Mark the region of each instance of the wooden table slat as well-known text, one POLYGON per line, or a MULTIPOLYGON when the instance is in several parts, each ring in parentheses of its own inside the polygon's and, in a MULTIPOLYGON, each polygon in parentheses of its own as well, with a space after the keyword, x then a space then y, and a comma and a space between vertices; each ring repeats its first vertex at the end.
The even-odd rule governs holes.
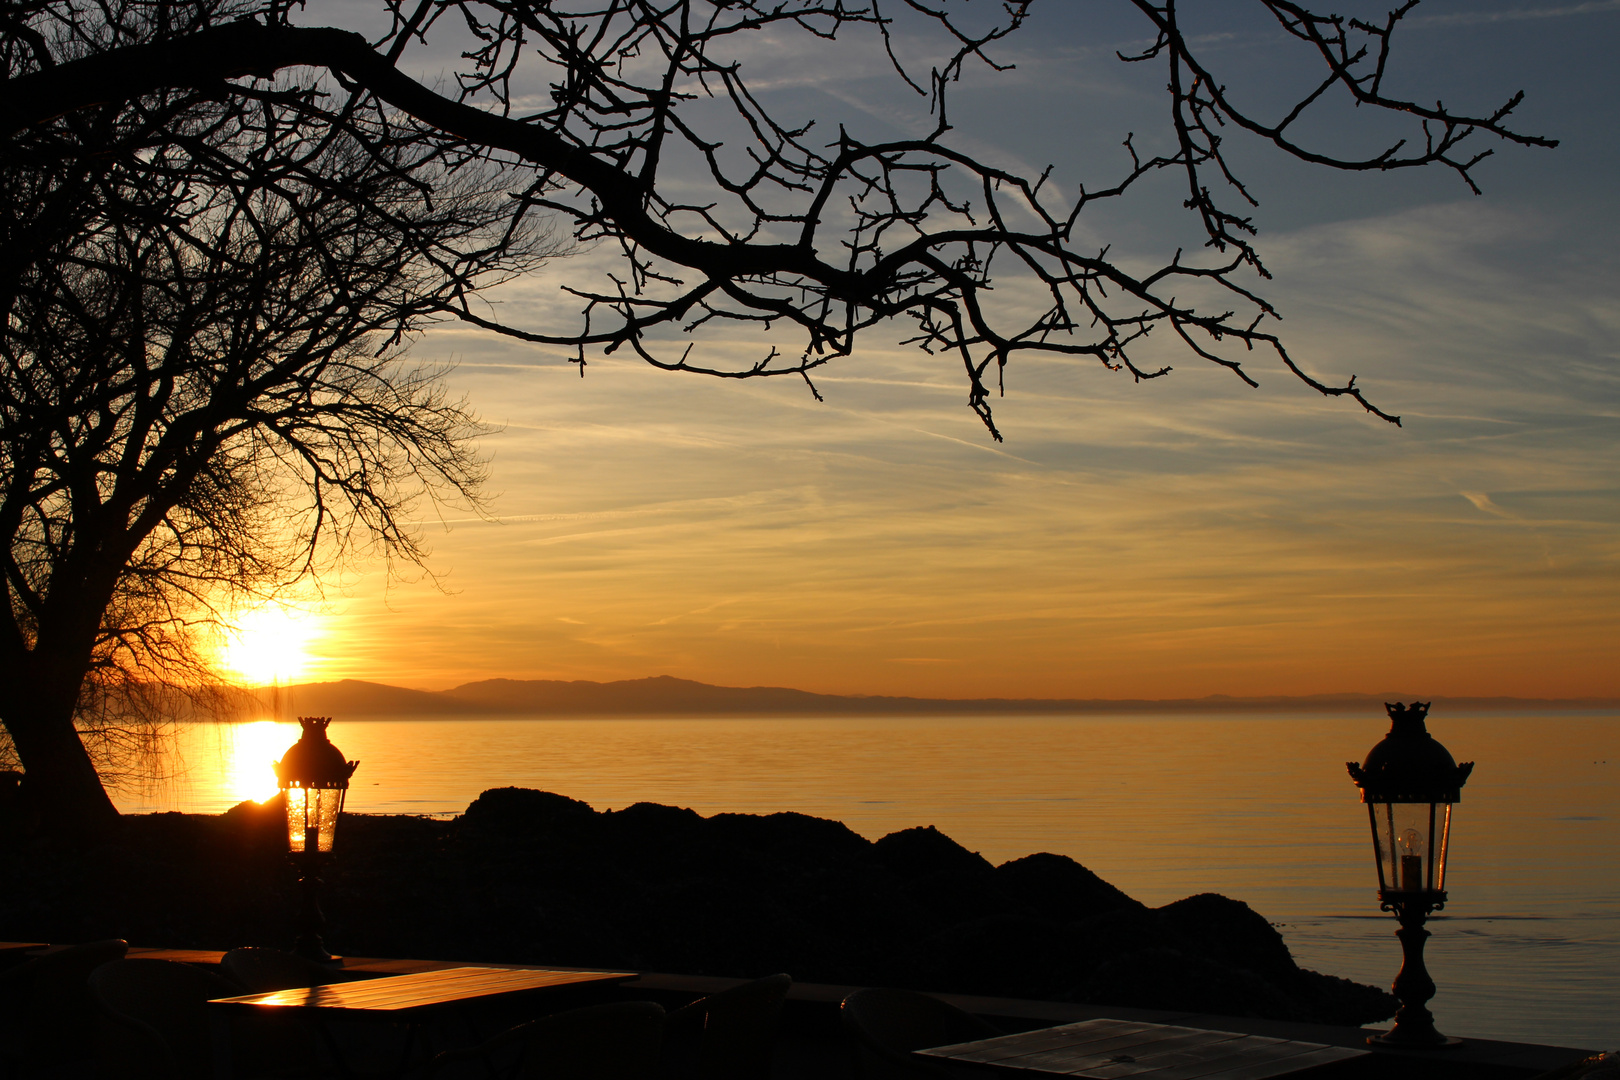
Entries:
POLYGON ((211 1003, 221 1005, 376 1012, 397 1012, 493 995, 603 981, 621 981, 635 977, 634 973, 559 971, 540 969, 461 967, 219 999, 211 1003))
POLYGON ((1100 1080, 1272 1080, 1323 1064, 1366 1055, 1367 1051, 1264 1036, 1156 1024, 1098 1019, 1043 1030, 918 1051, 922 1055, 998 1070, 1100 1080))
MULTIPOLYGON (((1194 1029, 1167 1029, 1153 1030, 1151 1025, 1142 1025, 1146 1029, 1109 1036, 1103 1031, 1087 1032, 1084 1042, 1073 1042, 1062 1047, 1051 1047, 1032 1053, 1006 1057, 993 1063, 1002 1067, 1022 1068, 1066 1075, 1077 1073, 1095 1064, 1107 1064, 1122 1054, 1135 1057, 1161 1049, 1171 1049, 1179 1041, 1205 1034, 1194 1029)), ((1231 1033, 1213 1033, 1234 1038, 1241 1037, 1231 1033)))
POLYGON ((1137 1068, 1127 1072, 1099 1069, 1086 1073, 1089 1080, 1119 1080, 1127 1076, 1135 1080, 1197 1080, 1217 1077, 1221 1080, 1235 1080, 1236 1076, 1253 1074, 1255 1080, 1284 1075, 1297 1070, 1290 1060, 1316 1051, 1316 1044, 1284 1043, 1280 1045, 1239 1045, 1226 1053, 1216 1053, 1204 1059, 1178 1063, 1168 1063, 1152 1068, 1137 1068))
POLYGON ((1152 1040, 1143 1034, 1091 1042, 1079 1050, 1071 1049, 1052 1049, 1002 1060, 994 1063, 998 1067, 1016 1068, 1062 1075, 1076 1074, 1092 1066, 1109 1063, 1122 1054, 1133 1057, 1145 1047, 1153 1045, 1152 1040))
POLYGON ((1209 1031, 1194 1035, 1182 1036, 1142 1046, 1130 1062, 1117 1062, 1118 1055, 1100 1056, 1067 1071, 1071 1074, 1084 1072, 1088 1075, 1105 1079, 1114 1075, 1138 1075, 1173 1066, 1194 1064, 1210 1060, 1213 1054, 1218 1053, 1218 1044, 1242 1040, 1243 1036, 1231 1032, 1209 1031), (1110 1070, 1115 1064, 1131 1066, 1126 1071, 1110 1070))
MULTIPOLYGON (((1216 1044, 1241 1039, 1240 1035, 1224 1032, 1208 1032, 1209 1038, 1200 1039, 1190 1036, 1180 1036, 1172 1040, 1139 1040, 1129 1044, 1101 1047, 1094 1044, 1086 1047, 1086 1053, 1058 1058, 1055 1054, 1045 1063, 1057 1067, 1041 1069, 1063 1075, 1081 1075, 1107 1079, 1116 1075, 1133 1075, 1152 1067, 1138 1063, 1167 1054, 1191 1055, 1197 1061, 1196 1050, 1216 1044), (1125 1067, 1122 1073, 1119 1066, 1125 1067)), ((1208 1058, 1213 1051, 1206 1051, 1202 1058, 1208 1058)))
POLYGON ((918 1052, 926 1055, 973 1062, 995 1063, 1033 1055, 1042 1051, 1061 1048, 1065 1051, 1107 1040, 1115 1041, 1144 1034, 1150 1037, 1154 1031, 1166 1030, 1163 1026, 1143 1023, 1097 1021, 1090 1020, 1042 1030, 1021 1033, 1015 1037, 1000 1036, 971 1043, 925 1049, 918 1052))
POLYGON ((1315 1044, 1282 1040, 1276 1040, 1269 1043, 1259 1043, 1251 1039, 1245 1039, 1239 1044, 1233 1047, 1230 1055, 1222 1060, 1230 1060, 1243 1065, 1286 1059, 1319 1048, 1320 1044, 1315 1044))

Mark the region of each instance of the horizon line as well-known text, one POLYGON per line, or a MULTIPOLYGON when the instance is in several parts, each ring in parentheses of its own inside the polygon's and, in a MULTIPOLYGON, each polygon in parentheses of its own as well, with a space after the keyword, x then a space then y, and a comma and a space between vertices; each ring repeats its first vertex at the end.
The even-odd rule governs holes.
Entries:
POLYGON ((1351 690, 1300 694, 1265 694, 1241 695, 1214 693, 1196 697, 1162 698, 1132 697, 929 697, 889 694, 836 694, 770 685, 730 686, 665 674, 614 680, 494 677, 466 682, 439 691, 353 678, 229 688, 256 696, 348 686, 415 695, 487 708, 516 704, 462 698, 462 692, 504 684, 515 690, 540 687, 590 689, 649 688, 648 684, 678 685, 687 690, 718 691, 732 695, 755 694, 793 695, 805 706, 818 702, 829 704, 910 704, 948 706, 1000 705, 1028 708, 1097 707, 1238 707, 1380 703, 1426 699, 1456 705, 1516 705, 1598 710, 1620 708, 1620 697, 1534 697, 1506 694, 1433 694, 1428 696, 1351 690))

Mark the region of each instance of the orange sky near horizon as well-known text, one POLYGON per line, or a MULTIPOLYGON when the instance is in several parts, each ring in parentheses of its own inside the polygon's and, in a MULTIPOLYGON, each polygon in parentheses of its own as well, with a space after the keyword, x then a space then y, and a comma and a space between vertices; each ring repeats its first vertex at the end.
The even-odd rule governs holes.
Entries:
POLYGON ((1472 280, 1451 280, 1433 268, 1520 226, 1476 211, 1443 207, 1272 239, 1282 282, 1332 260, 1334 287, 1361 290, 1352 302, 1295 297, 1290 332, 1296 351, 1337 370, 1345 353, 1378 398, 1406 416, 1397 429, 1269 371, 1259 392, 1197 367, 1142 386, 1097 369, 1020 359, 997 410, 1008 442, 994 445, 965 408, 953 365, 897 349, 849 360, 819 381, 826 405, 789 382, 735 384, 658 372, 627 362, 594 363, 583 380, 559 358, 453 327, 430 335, 416 354, 460 361, 451 383, 503 432, 492 438, 494 522, 463 514, 426 530, 444 592, 423 581, 386 590, 375 567, 328 594, 305 678, 358 678, 432 690, 489 677, 613 680, 666 674, 724 685, 781 685, 822 692, 961 697, 1157 698, 1350 692, 1547 697, 1620 696, 1614 446, 1599 402, 1584 408, 1549 382, 1536 402, 1463 373, 1482 356, 1510 352, 1529 310, 1589 303, 1549 282, 1512 304, 1472 280), (1406 244, 1412 258, 1403 279, 1386 281, 1389 247, 1406 244), (1564 432, 1534 416, 1557 408, 1575 413, 1564 432), (1424 330, 1419 314, 1437 308, 1456 316, 1424 330))

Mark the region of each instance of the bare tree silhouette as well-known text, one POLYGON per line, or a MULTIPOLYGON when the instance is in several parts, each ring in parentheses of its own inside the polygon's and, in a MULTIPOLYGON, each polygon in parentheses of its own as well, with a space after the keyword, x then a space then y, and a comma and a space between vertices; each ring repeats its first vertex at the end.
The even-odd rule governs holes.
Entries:
MULTIPOLYGON (((273 595, 360 550, 415 563, 425 554, 410 520, 419 496, 476 503, 484 469, 471 441, 483 430, 464 403, 447 396, 436 369, 408 363, 401 347, 451 296, 530 267, 547 252, 542 233, 513 218, 497 174, 483 163, 444 163, 439 147, 397 128, 361 146, 354 117, 344 131, 322 126, 283 102, 298 90, 279 88, 252 104, 166 91, 12 141, 3 165, 6 323, 0 329, 0 531, 4 540, 6 605, 0 613, 0 674, 9 688, 0 712, 26 775, 25 787, 47 822, 70 831, 92 830, 114 814, 102 782, 116 773, 175 688, 204 692, 212 679, 196 632, 233 601, 273 595)), ((162 26, 125 24, 133 33, 159 34, 162 26)))
MULTIPOLYGON (((1384 90, 1393 41, 1416 0, 1370 21, 1276 0, 1252 1, 1320 71, 1316 85, 1268 117, 1241 107, 1184 28, 1177 0, 1117 0, 1142 16, 1152 44, 1122 62, 1163 65, 1171 150, 1146 156, 1127 137, 1128 166, 1105 188, 1062 188, 1050 174, 1016 176, 953 145, 946 93, 970 63, 997 66, 996 47, 1027 20, 1031 0, 1005 0, 991 21, 961 2, 901 0, 891 7, 809 0, 378 0, 383 26, 374 35, 303 23, 302 9, 275 0, 243 8, 165 0, 22 0, 0 26, 10 76, 0 108, 10 167, 27 172, 21 148, 49 148, 57 169, 93 170, 96 151, 74 134, 140 115, 139 153, 184 153, 214 171, 210 182, 273 193, 288 206, 319 199, 360 221, 399 229, 409 190, 436 206, 444 179, 484 169, 508 179, 514 196, 502 206, 515 236, 539 213, 566 224, 577 244, 618 251, 621 267, 596 285, 569 283, 580 316, 573 325, 515 326, 476 302, 479 275, 438 252, 431 220, 399 232, 416 238, 410 264, 443 276, 416 292, 403 321, 449 315, 523 340, 568 348, 582 368, 595 353, 628 350, 656 367, 733 378, 810 375, 873 333, 891 333, 963 366, 967 402, 997 439, 991 403, 1011 359, 1024 352, 1090 359, 1139 380, 1163 377, 1170 367, 1136 361, 1152 333, 1252 384, 1246 362, 1258 352, 1324 395, 1347 397, 1395 423, 1351 378, 1320 378, 1294 359, 1270 326, 1278 312, 1258 289, 1269 275, 1254 244, 1249 195, 1223 142, 1237 132, 1305 161, 1345 171, 1451 168, 1468 186, 1491 141, 1554 145, 1506 126, 1519 96, 1480 116, 1393 97, 1384 90), (925 136, 875 142, 770 115, 747 82, 746 47, 766 34, 831 48, 865 33, 887 48, 899 92, 927 95, 936 124, 925 136), (1206 243, 1201 253, 1175 253, 1152 272, 1130 272, 1101 251, 1078 246, 1087 212, 1163 173, 1177 175, 1206 243), (1317 111, 1341 101, 1407 123, 1410 132, 1367 156, 1344 152, 1302 134, 1317 111), (367 195, 324 160, 277 173, 282 138, 347 147, 352 168, 370 170, 388 194, 367 195), (433 90, 404 72, 410 50, 449 41, 465 47, 450 87, 433 90), (948 44, 925 78, 902 63, 899 36, 920 26, 948 44), (759 351, 734 364, 698 342, 723 326, 744 327, 759 351), (212 142, 195 127, 215 113, 234 128, 212 142), (283 177, 305 194, 284 199, 283 177)), ((79 226, 39 213, 18 229, 65 237, 79 226)), ((508 246, 505 232, 487 242, 495 263, 508 246)))

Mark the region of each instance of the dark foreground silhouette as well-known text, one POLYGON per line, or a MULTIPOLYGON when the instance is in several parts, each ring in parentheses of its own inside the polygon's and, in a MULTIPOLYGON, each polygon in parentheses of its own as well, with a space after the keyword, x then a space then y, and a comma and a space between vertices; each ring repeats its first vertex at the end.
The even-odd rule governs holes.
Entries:
MULTIPOLYGON (((1397 1002, 1382 990, 1298 968, 1277 932, 1245 903, 1208 893, 1150 910, 1066 857, 1041 853, 995 866, 930 827, 909 829, 870 842, 838 822, 796 814, 700 816, 693 811, 646 803, 604 813, 560 795, 510 787, 486 792, 451 822, 403 816, 345 815, 323 893, 331 948, 354 955, 539 963, 747 977, 785 970, 801 981, 872 985, 1358 1025, 1389 1017, 1397 1002)), ((4 851, 6 889, 0 921, 3 939, 65 942, 121 937, 136 944, 220 949, 289 943, 296 906, 279 801, 262 807, 248 802, 220 816, 162 814, 125 817, 116 840, 71 856, 40 842, 16 842, 4 851)))

